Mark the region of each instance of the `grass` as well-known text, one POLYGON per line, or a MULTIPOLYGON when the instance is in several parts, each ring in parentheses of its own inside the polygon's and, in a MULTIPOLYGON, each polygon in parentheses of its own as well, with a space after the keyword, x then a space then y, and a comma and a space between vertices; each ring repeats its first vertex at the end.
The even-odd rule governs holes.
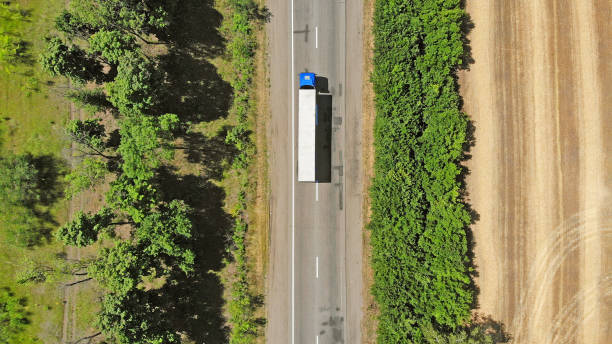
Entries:
MULTIPOLYGON (((15 153, 30 153, 36 157, 47 156, 58 162, 54 168, 62 168, 62 161, 65 161, 68 144, 62 135, 64 124, 69 117, 69 105, 63 98, 62 91, 67 86, 63 80, 50 78, 42 72, 35 60, 43 44, 42 39, 52 26, 54 17, 64 6, 64 1, 54 0, 22 0, 13 1, 29 12, 28 22, 24 23, 22 30, 24 40, 29 43, 28 51, 32 59, 32 63, 19 65, 10 73, 0 72, 0 154, 15 153)), ((63 308, 62 300, 63 290, 55 284, 49 284, 30 286, 20 286, 15 284, 15 274, 20 268, 20 263, 24 257, 29 257, 42 261, 49 261, 64 252, 62 246, 54 241, 32 249, 17 248, 7 243, 4 233, 0 234, 0 285, 9 287, 18 295, 27 299, 27 310, 31 313, 30 318, 31 324, 26 327, 27 334, 37 337, 46 343, 59 343, 61 339, 63 308)), ((56 223, 65 222, 68 210, 67 202, 61 200, 42 207, 49 212, 56 223)), ((49 223, 51 229, 56 225, 49 223)))
POLYGON ((86 287, 84 286, 80 288, 76 296, 76 303, 78 311, 76 326, 76 333, 82 336, 90 335, 99 332, 93 325, 96 319, 96 315, 100 308, 98 302, 91 302, 99 299, 103 292, 96 284, 93 280, 85 283, 88 283, 86 287))
POLYGON ((3 287, 7 286, 14 292, 21 297, 25 297, 27 304, 26 308, 30 315, 29 319, 32 323, 26 327, 26 334, 40 338, 46 343, 57 343, 61 341, 62 315, 63 317, 62 290, 56 286, 58 285, 46 284, 31 286, 20 286, 15 283, 15 274, 22 266, 21 260, 26 256, 42 261, 53 259, 55 255, 62 252, 61 246, 56 244, 50 245, 32 250, 26 250, 5 244, 5 239, 2 235, 0 246, 0 278, 3 287))
MULTIPOLYGON (((63 80, 51 79, 40 69, 35 61, 32 65, 22 64, 9 74, 0 71, 0 110, 2 146, 2 151, 29 152, 35 155, 42 155, 49 154, 59 157, 67 143, 62 136, 63 125, 69 115, 69 103, 63 99, 61 92, 66 86, 63 80)), ((63 8, 65 2, 56 0, 22 0, 17 2, 25 9, 30 10, 29 22, 25 23, 23 30, 24 40, 30 44, 29 53, 34 61, 42 48, 43 38, 51 27, 56 13, 63 8)))

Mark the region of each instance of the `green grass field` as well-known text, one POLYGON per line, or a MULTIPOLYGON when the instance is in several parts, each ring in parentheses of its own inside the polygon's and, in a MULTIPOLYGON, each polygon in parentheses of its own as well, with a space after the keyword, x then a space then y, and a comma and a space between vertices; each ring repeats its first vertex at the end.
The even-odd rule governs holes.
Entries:
MULTIPOLYGON (((68 141, 63 138, 63 127, 69 116, 69 103, 63 99, 63 93, 67 86, 66 81, 59 79, 50 79, 40 68, 36 60, 43 43, 43 38, 53 26, 53 19, 64 6, 65 2, 56 0, 21 0, 13 1, 29 12, 29 17, 21 28, 24 40, 29 43, 28 50, 32 63, 20 65, 10 72, 0 72, 0 151, 3 155, 9 152, 20 153, 30 153, 35 157, 44 157, 49 166, 44 167, 57 171, 65 169, 68 152, 68 141)), ((24 258, 29 257, 41 261, 49 261, 63 252, 62 246, 53 240, 31 249, 18 248, 8 243, 5 233, 0 230, 0 287, 8 287, 19 296, 26 298, 31 323, 26 327, 26 335, 38 337, 43 343, 59 343, 61 339, 63 308, 62 300, 63 290, 56 284, 47 284, 28 287, 15 284, 15 273, 20 270, 24 258)), ((49 230, 66 220, 67 212, 67 203, 61 197, 52 203, 40 206, 54 218, 46 224, 49 230)))

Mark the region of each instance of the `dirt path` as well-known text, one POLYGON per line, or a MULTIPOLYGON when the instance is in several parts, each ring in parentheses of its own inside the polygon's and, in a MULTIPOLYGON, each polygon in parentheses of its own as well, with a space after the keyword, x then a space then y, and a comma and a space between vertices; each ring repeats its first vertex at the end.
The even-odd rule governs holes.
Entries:
POLYGON ((612 343, 612 147, 612 118, 609 112, 612 107, 612 2, 603 0, 566 1, 536 0, 473 1, 466 5, 475 27, 469 35, 474 63, 460 78, 466 111, 474 121, 476 145, 472 150, 472 158, 467 164, 471 172, 468 181, 469 201, 480 217, 474 226, 475 260, 479 274, 479 311, 503 322, 516 343, 612 343))
MULTIPOLYGON (((86 286, 80 284, 68 287, 62 286, 63 290, 63 305, 62 336, 62 344, 71 343, 75 342, 90 335, 94 328, 82 328, 88 326, 88 324, 83 324, 79 317, 79 302, 78 298, 80 290, 86 286)), ((68 220, 72 219, 77 211, 94 212, 98 210, 101 206, 103 192, 97 187, 82 192, 72 197, 68 203, 68 220)), ((70 260, 79 260, 94 253, 96 248, 80 248, 72 246, 65 246, 66 258, 70 260)), ((71 168, 75 168, 80 160, 80 154, 76 143, 72 142, 66 153, 65 157, 71 168)), ((70 106, 70 120, 78 119, 83 120, 89 118, 85 111, 76 107, 71 101, 70 106)), ((81 280, 83 276, 74 276, 66 283, 72 283, 81 280)), ((90 302, 96 302, 94 299, 90 302)))
MULTIPOLYGON (((64 309, 63 313, 62 338, 62 343, 69 343, 74 340, 78 339, 76 335, 77 329, 77 305, 76 298, 79 286, 77 285, 70 287, 62 287, 64 295, 63 298, 64 309)), ((74 214, 79 210, 83 209, 85 199, 81 194, 69 200, 68 219, 72 219, 74 214)), ((66 258, 72 260, 79 260, 81 256, 79 247, 66 246, 66 258)), ((66 157, 71 168, 75 167, 77 163, 75 156, 77 149, 76 144, 73 142, 70 147, 68 156, 66 157)), ((83 112, 74 105, 74 103, 70 102, 70 120, 83 119, 83 112)), ((73 282, 79 279, 75 278, 68 282, 73 282)))
MULTIPOLYGON (((63 289, 63 306, 64 304, 62 327, 62 338, 61 343, 67 343, 74 338, 76 315, 76 310, 75 293, 73 288, 62 287, 63 289)), ((66 246, 66 259, 78 259, 79 257, 78 247, 66 246)), ((75 143, 72 142, 66 158, 72 169, 76 163, 74 156, 75 149, 75 143)), ((68 219, 72 218, 75 212, 80 207, 76 204, 77 200, 73 198, 69 201, 68 210, 68 219)), ((74 120, 80 116, 80 112, 71 101, 70 103, 70 120, 74 120)))

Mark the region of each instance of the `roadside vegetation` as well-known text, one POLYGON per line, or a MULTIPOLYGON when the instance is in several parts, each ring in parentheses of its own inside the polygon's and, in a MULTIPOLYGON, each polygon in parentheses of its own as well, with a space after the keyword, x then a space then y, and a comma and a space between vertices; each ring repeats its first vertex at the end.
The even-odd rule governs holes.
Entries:
POLYGON ((250 223, 247 216, 248 196, 254 186, 254 181, 250 180, 249 165, 252 164, 256 146, 253 141, 253 124, 249 115, 253 110, 252 82, 255 70, 255 63, 254 59, 256 44, 255 30, 262 21, 267 19, 267 12, 261 8, 252 0, 228 0, 230 15, 226 28, 230 38, 228 49, 231 56, 231 64, 233 71, 230 82, 234 90, 234 95, 232 109, 237 119, 237 124, 228 132, 225 141, 235 146, 238 153, 233 162, 233 167, 238 186, 237 190, 238 196, 233 209, 233 215, 235 219, 233 237, 233 253, 235 273, 230 282, 231 296, 228 306, 229 318, 231 326, 230 343, 235 344, 245 344, 254 343, 257 337, 261 335, 263 319, 256 317, 256 310, 262 304, 261 295, 254 295, 254 284, 249 275, 249 267, 247 249, 247 234, 250 223))
POLYGON ((407 2, 376 0, 374 17, 374 69, 372 80, 375 93, 376 115, 374 134, 375 155, 374 176, 371 188, 371 220, 370 224, 374 281, 372 291, 379 307, 377 339, 379 343, 493 343, 489 324, 471 324, 471 310, 476 296, 471 281, 472 272, 467 234, 472 218, 463 198, 465 191, 460 178, 465 172, 461 164, 468 141, 468 118, 461 110, 456 73, 466 60, 463 29, 467 19, 460 0, 419 0, 407 2))

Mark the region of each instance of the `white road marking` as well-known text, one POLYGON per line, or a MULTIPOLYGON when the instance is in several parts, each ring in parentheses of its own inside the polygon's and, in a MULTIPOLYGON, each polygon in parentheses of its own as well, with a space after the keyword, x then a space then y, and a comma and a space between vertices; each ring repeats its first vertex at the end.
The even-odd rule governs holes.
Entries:
POLYGON ((315 27, 315 48, 318 48, 318 27, 315 27))
POLYGON ((316 256, 316 277, 318 280, 319 276, 319 258, 320 257, 316 256))
POLYGON ((295 135, 295 93, 294 89, 295 85, 294 47, 294 0, 291 0, 291 79, 291 102, 292 124, 291 128, 292 142, 292 158, 291 162, 292 166, 292 196, 291 235, 292 239, 291 256, 291 269, 292 273, 291 278, 291 343, 295 344, 295 286, 295 224, 295 220, 294 216, 295 212, 295 135))
POLYGON ((319 337, 317 334, 316 339, 316 344, 319 344, 319 337))
POLYGON ((319 191, 318 182, 315 183, 315 187, 316 201, 320 200, 319 199, 319 196, 318 189, 319 191))

